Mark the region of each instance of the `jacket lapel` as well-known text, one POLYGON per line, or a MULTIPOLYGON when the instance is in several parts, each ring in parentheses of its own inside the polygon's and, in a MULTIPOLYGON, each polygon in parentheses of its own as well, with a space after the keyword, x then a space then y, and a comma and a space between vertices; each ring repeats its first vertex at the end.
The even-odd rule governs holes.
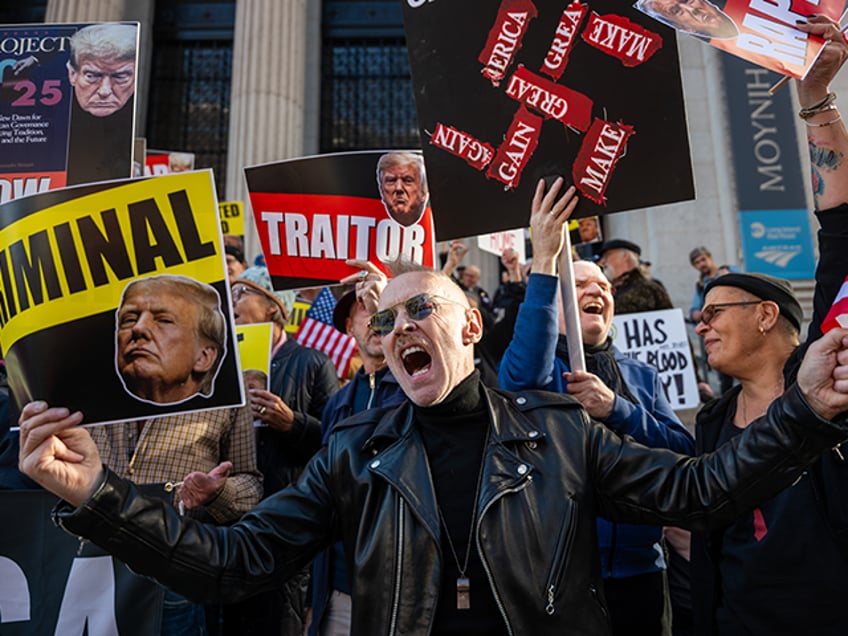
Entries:
MULTIPOLYGON (((369 460, 369 469, 382 477, 397 490, 436 541, 440 538, 440 524, 436 499, 423 441, 413 421, 413 410, 409 403, 397 411, 398 417, 384 418, 377 426, 365 447, 382 448, 369 460)), ((491 433, 484 458, 483 479, 478 506, 478 520, 489 505, 502 494, 520 488, 529 479, 535 468, 531 463, 522 459, 511 450, 515 445, 539 441, 544 438, 544 433, 533 429, 530 422, 518 416, 520 412, 509 404, 500 404, 494 409, 492 401, 504 401, 508 399, 487 390, 485 394, 490 421, 491 433)))
POLYGON ((529 479, 534 469, 533 465, 517 456, 511 449, 517 444, 532 442, 542 439, 545 435, 539 431, 528 429, 527 422, 516 417, 518 411, 505 404, 494 407, 492 403, 496 401, 505 401, 504 397, 487 390, 485 394, 490 418, 491 434, 485 458, 484 472, 478 511, 478 520, 489 504, 502 494, 515 489, 529 479))
MULTIPOLYGON (((395 429, 396 439, 374 456, 369 463, 369 469, 374 473, 384 478, 407 502, 412 512, 421 522, 438 543, 440 535, 440 525, 434 490, 423 441, 417 429, 412 422, 413 411, 411 405, 407 404, 399 410, 397 418, 388 418, 400 423, 399 430, 395 429)), ((376 430, 369 443, 375 442, 377 437, 387 438, 391 436, 384 425, 388 423, 385 417, 376 430)))

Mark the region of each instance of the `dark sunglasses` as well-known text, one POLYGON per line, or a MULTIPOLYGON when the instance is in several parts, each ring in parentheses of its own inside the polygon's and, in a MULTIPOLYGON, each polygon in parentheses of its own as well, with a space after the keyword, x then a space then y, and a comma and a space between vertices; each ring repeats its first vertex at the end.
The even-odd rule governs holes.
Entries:
POLYGON ((709 325, 719 311, 728 307, 754 305, 759 304, 763 301, 739 301, 735 302, 717 303, 708 305, 702 309, 700 321, 705 325, 709 325))
POLYGON ((393 331, 397 313, 396 308, 403 305, 407 315, 412 320, 417 321, 425 319, 433 313, 438 307, 435 299, 463 306, 455 301, 444 297, 422 293, 413 296, 403 302, 386 309, 378 311, 371 316, 368 327, 378 336, 383 336, 393 331))

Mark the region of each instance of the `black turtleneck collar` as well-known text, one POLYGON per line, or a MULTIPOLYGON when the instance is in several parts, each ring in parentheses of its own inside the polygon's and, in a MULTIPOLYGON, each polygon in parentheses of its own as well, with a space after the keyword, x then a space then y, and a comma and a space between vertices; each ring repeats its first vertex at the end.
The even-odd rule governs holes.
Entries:
POLYGON ((443 401, 433 406, 425 407, 412 405, 417 418, 427 420, 438 418, 466 415, 483 409, 482 388, 479 371, 475 369, 472 373, 458 384, 443 401))

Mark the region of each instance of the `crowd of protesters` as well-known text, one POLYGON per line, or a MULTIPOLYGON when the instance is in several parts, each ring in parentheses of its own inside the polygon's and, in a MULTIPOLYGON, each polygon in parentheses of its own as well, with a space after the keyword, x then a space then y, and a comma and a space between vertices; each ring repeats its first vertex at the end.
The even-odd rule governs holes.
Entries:
MULTIPOLYGON (((168 592, 162 634, 312 634, 387 633, 490 634, 559 633, 643 635, 845 634, 840 600, 848 580, 848 467, 840 447, 848 398, 839 386, 847 359, 845 335, 822 336, 821 323, 848 271, 848 134, 830 97, 830 82, 848 56, 848 47, 836 24, 812 17, 807 28, 831 42, 798 88, 810 142, 820 252, 811 322, 802 341, 802 307, 787 281, 716 265, 708 248, 696 246, 689 259, 699 274, 689 314, 710 367, 722 375, 718 395, 699 410, 694 438, 667 401, 655 369, 616 350, 610 334, 613 314, 672 308, 667 291, 644 272, 639 245, 616 237, 572 265, 586 370, 572 369, 556 270, 569 218, 579 201, 573 188, 540 182, 531 205, 532 262, 525 270, 511 249, 502 254, 503 282, 492 297, 480 285, 480 267, 462 262, 466 249, 459 241, 449 246, 442 272, 396 269, 392 278, 371 262, 350 262, 359 272, 341 281, 332 324, 358 344, 358 367, 343 379, 325 354, 296 343, 285 330, 293 315, 294 293, 274 291, 266 268, 247 265, 241 244, 227 245, 226 260, 236 324, 269 322, 274 326, 268 388, 250 388, 247 407, 99 427, 89 438, 67 432, 81 417, 37 402, 23 408, 20 474, 17 435, 0 437, 0 488, 37 488, 30 476, 64 498, 65 525, 104 540, 86 511, 127 527, 129 539, 109 545, 119 556, 151 561, 147 571, 180 592, 168 592), (205 534, 202 526, 186 525, 186 539, 168 548, 210 561, 215 583, 181 566, 155 566, 158 536, 143 548, 131 541, 133 527, 155 528, 173 519, 140 499, 136 512, 106 509, 104 488, 133 498, 119 476, 138 483, 176 482, 173 505, 194 518, 225 526, 258 505, 231 533, 205 534), (113 472, 80 474, 98 489, 73 488, 43 467, 50 440, 60 440, 85 457, 98 457, 113 472), (238 603, 222 603, 223 571, 242 577, 238 603), (186 451, 211 438, 202 454, 186 451)), ((1 382, 0 416, 9 427, 9 389, 1 382)))

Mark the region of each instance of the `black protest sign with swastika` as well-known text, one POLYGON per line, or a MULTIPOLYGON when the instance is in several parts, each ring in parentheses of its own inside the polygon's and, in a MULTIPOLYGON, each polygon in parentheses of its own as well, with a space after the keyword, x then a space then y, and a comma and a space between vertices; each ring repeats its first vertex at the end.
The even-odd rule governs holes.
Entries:
POLYGON ((403 3, 408 50, 438 240, 485 234, 527 225, 530 201, 539 178, 560 175, 576 185, 582 199, 574 216, 585 217, 692 199, 694 190, 675 32, 633 9, 630 4, 608 0, 465 0, 461 2, 408 0, 403 3))

